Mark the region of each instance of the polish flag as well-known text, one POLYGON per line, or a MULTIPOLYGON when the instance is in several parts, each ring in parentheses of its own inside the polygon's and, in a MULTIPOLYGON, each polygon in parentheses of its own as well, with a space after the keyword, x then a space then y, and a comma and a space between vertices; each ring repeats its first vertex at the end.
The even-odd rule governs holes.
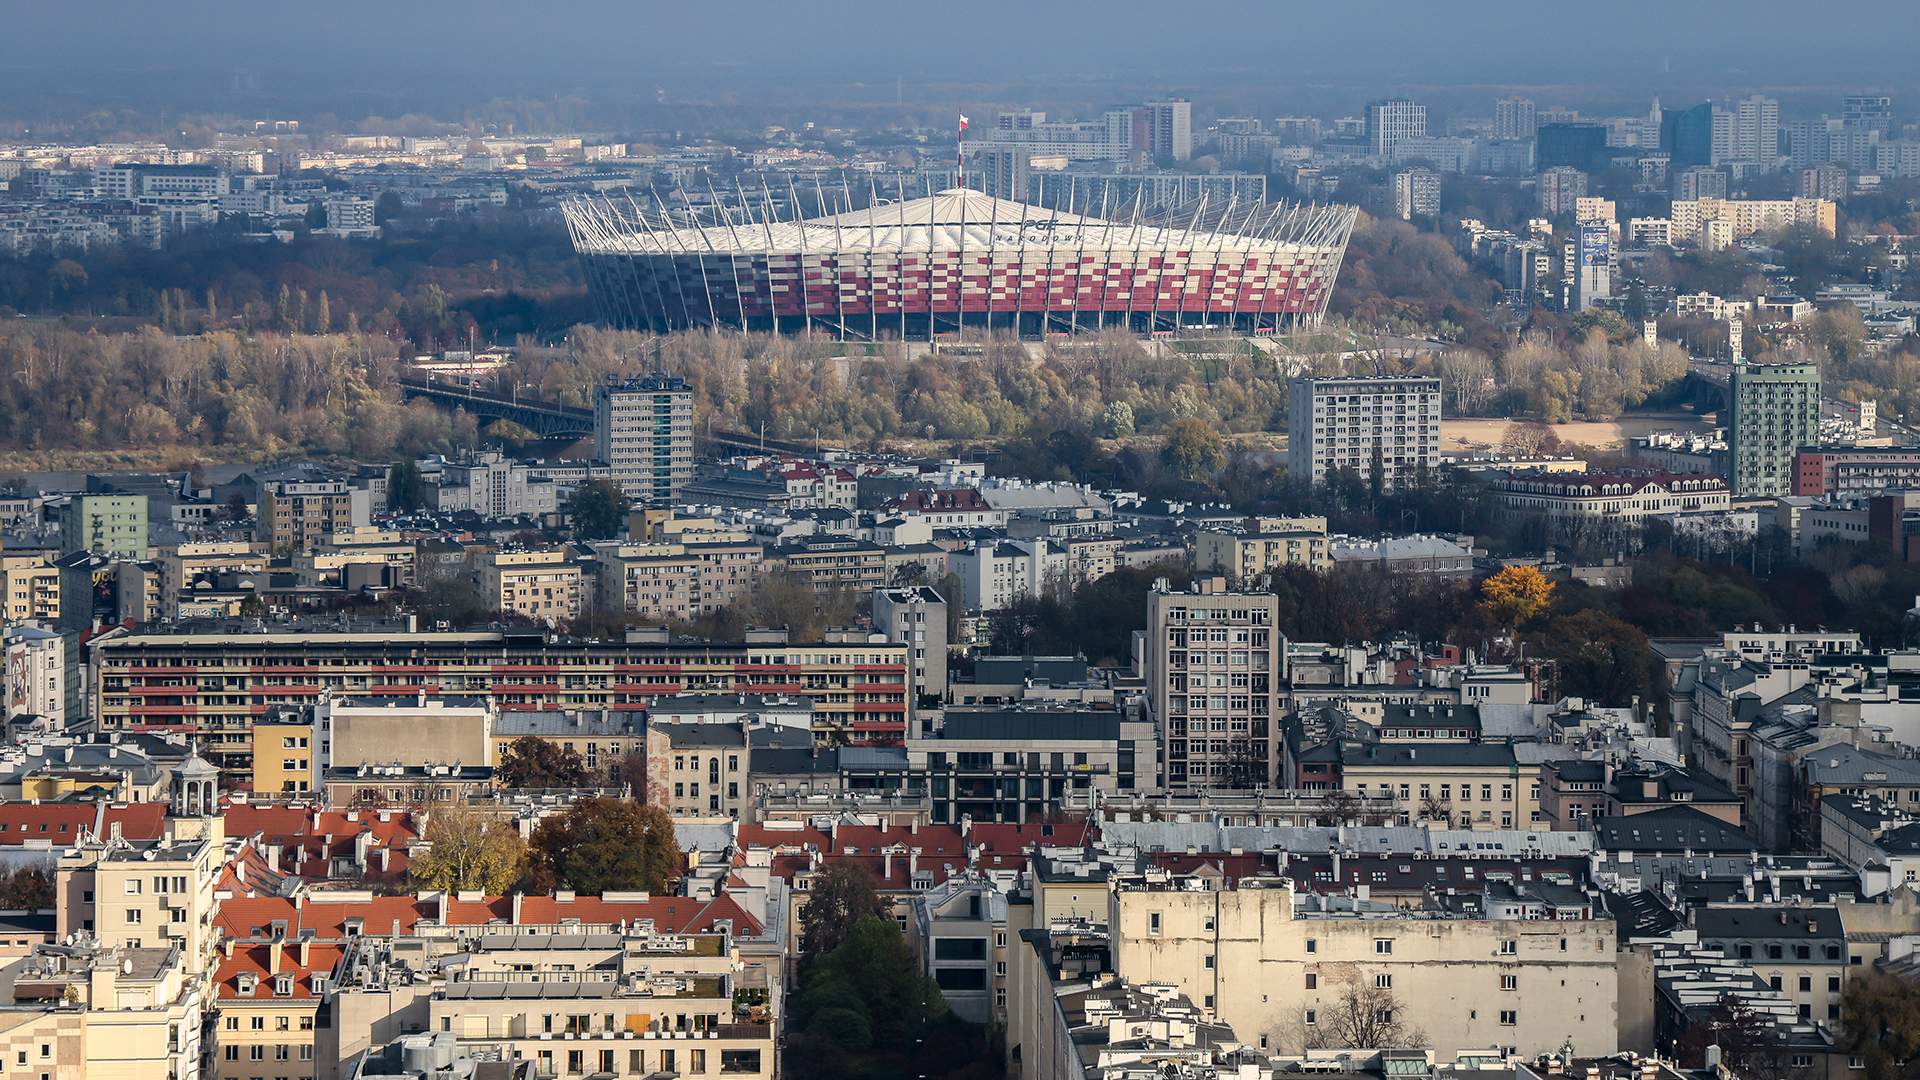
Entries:
POLYGON ((963 131, 967 130, 969 123, 967 116, 963 114, 959 114, 959 130, 963 131))

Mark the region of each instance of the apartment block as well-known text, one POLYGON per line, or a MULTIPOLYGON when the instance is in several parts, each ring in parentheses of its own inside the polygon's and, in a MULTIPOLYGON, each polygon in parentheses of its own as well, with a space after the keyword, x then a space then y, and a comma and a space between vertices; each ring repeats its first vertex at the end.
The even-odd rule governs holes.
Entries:
POLYGON ((305 552, 333 533, 343 533, 370 524, 371 496, 369 491, 339 481, 309 482, 276 481, 262 484, 258 497, 257 535, 272 551, 305 552))
POLYGON ((926 585, 877 589, 873 595, 871 615, 874 628, 888 640, 908 646, 911 666, 911 683, 914 693, 944 700, 948 684, 948 604, 936 590, 926 585))
POLYGON ((103 731, 139 726, 203 737, 209 756, 231 773, 245 774, 252 750, 249 729, 271 706, 311 704, 330 692, 337 699, 435 694, 485 698, 501 709, 601 709, 635 712, 690 688, 710 693, 805 695, 814 701, 815 728, 847 741, 901 739, 910 709, 907 646, 857 635, 847 641, 791 642, 780 632, 755 633, 743 642, 672 642, 664 632, 631 631, 626 642, 551 638, 534 628, 467 632, 367 631, 297 632, 107 632, 90 642, 97 674, 95 712, 103 731))
POLYGON ((595 401, 595 456, 609 467, 610 474, 629 499, 643 506, 671 506, 693 476, 693 393, 685 380, 656 373, 644 377, 606 384, 597 391, 595 401))
POLYGON ((1186 592, 1174 592, 1162 580, 1149 592, 1143 663, 1148 711, 1158 730, 1163 754, 1162 784, 1170 791, 1223 787, 1264 787, 1273 783, 1280 760, 1281 691, 1286 679, 1286 642, 1277 627, 1278 601, 1274 594, 1229 591, 1223 578, 1202 578, 1186 592))
POLYGON ((257 573, 265 569, 269 558, 265 544, 245 541, 185 542, 160 548, 154 560, 159 570, 160 607, 164 618, 178 618, 182 599, 189 595, 196 581, 204 575, 210 576, 225 573, 257 573))
POLYGON ((522 615, 550 625, 577 618, 582 611, 583 579, 581 567, 573 562, 569 553, 563 550, 492 552, 478 558, 474 571, 482 596, 497 611, 522 615))
POLYGON ((1198 573, 1223 575, 1235 583, 1254 582, 1285 565, 1322 569, 1332 565, 1325 517, 1290 519, 1276 518, 1254 519, 1246 531, 1203 529, 1196 532, 1194 538, 1194 568, 1198 573))
POLYGON ((676 817, 727 817, 743 821, 750 790, 747 730, 744 724, 725 724, 649 722, 646 734, 647 802, 666 809, 676 817))
POLYGON ((88 493, 73 495, 61 517, 61 549, 63 553, 86 551, 116 559, 141 560, 148 556, 148 497, 143 494, 112 494, 88 493))
POLYGON ((1796 461, 1799 450, 1818 443, 1821 412, 1821 380, 1818 364, 1802 363, 1771 365, 1734 364, 1729 387, 1731 420, 1728 439, 1733 495, 1740 497, 1775 497, 1792 494, 1796 486, 1796 461))
POLYGON ((1296 482, 1321 486, 1337 473, 1350 473, 1385 489, 1416 482, 1439 468, 1441 384, 1438 378, 1413 377, 1397 378, 1340 377, 1325 379, 1294 379, 1290 385, 1288 475, 1296 482))
POLYGON ((0 612, 8 622, 36 621, 51 624, 59 620, 61 613, 60 572, 42 552, 29 554, 0 554, 0 612))
POLYGON ((598 602, 613 610, 626 612, 650 619, 688 621, 747 599, 763 571, 763 547, 746 539, 705 539, 688 536, 681 542, 595 545, 598 602))
POLYGON ((1219 885, 1172 874, 1118 875, 1110 883, 1108 922, 1115 970, 1130 982, 1170 984, 1248 1040, 1264 1039, 1271 1048, 1297 1050, 1314 1044, 1316 1029, 1352 998, 1387 1015, 1405 1030, 1423 1033, 1434 1051, 1444 1057, 1472 1047, 1509 1046, 1522 1055, 1551 1054, 1570 1044, 1577 1055, 1613 1053, 1619 1046, 1615 923, 1611 918, 1507 919, 1397 911, 1384 906, 1299 896, 1280 879, 1245 878, 1219 885))

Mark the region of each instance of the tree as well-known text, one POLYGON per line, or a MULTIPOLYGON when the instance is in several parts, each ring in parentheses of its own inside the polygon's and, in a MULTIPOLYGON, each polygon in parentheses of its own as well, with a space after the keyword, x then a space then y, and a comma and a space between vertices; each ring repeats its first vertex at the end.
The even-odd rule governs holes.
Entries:
POLYGON ((1335 972, 1320 977, 1333 979, 1334 998, 1317 1011, 1316 1024, 1308 1030, 1305 1042, 1309 1048, 1336 1047, 1368 1050, 1423 1048, 1428 1040, 1425 1033, 1406 1024, 1403 1009, 1391 989, 1379 986, 1372 973, 1357 964, 1340 964, 1335 972))
POLYGON ((889 910, 887 902, 878 894, 872 874, 861 865, 835 861, 813 879, 806 902, 801 909, 800 953, 803 960, 818 958, 832 952, 842 944, 854 923, 864 916, 886 917, 889 910))
POLYGON ((1630 705, 1636 697, 1649 701, 1658 682, 1657 665, 1646 634, 1636 627, 1595 608, 1552 619, 1533 639, 1536 654, 1554 662, 1556 690, 1561 697, 1581 697, 1596 705, 1615 707, 1630 705))
POLYGON ((1161 452, 1162 461, 1182 480, 1191 483, 1208 482, 1225 464, 1224 443, 1218 431, 1201 419, 1189 416, 1177 420, 1169 427, 1161 452))
POLYGON ((1537 568, 1529 566, 1509 566, 1486 579, 1481 586, 1481 607, 1502 626, 1511 630, 1527 623, 1545 612, 1553 597, 1554 585, 1537 568))
POLYGON ((502 781, 511 788, 574 788, 586 785, 588 778, 584 761, 579 753, 539 737, 529 735, 518 738, 508 745, 500 760, 498 772, 502 781))
POLYGON ((1920 988, 1899 977, 1866 969, 1849 977, 1843 997, 1841 1045, 1852 1055, 1862 1058, 1865 1068, 1863 1080, 1913 1080, 1920 1072, 1920 988))
POLYGON ((683 869, 683 859, 675 837, 672 818, 663 808, 608 798, 591 798, 575 803, 568 811, 542 820, 533 832, 528 882, 537 892, 565 888, 596 895, 610 891, 639 890, 660 893, 669 892, 683 869))
POLYGON ((628 797, 638 802, 646 802, 648 795, 648 781, 645 754, 637 750, 628 753, 608 767, 608 780, 611 787, 628 789, 628 797))
POLYGON ((26 866, 0 876, 0 909, 11 911, 27 911, 52 910, 57 902, 53 877, 40 867, 26 866))
POLYGON ((1711 1046, 1720 1047, 1723 1064, 1737 1076, 1754 1080, 1777 1080, 1790 1074, 1787 1054, 1768 1015, 1750 1007, 1734 995, 1726 994, 1703 1016, 1689 1018, 1686 1026, 1674 1040, 1673 1054, 1686 1068, 1705 1068, 1705 1050, 1711 1046))
POLYGON ((418 888, 447 892, 478 891, 491 895, 505 893, 522 877, 527 857, 527 847, 514 824, 505 820, 488 821, 484 816, 463 807, 454 806, 432 811, 425 836, 430 848, 413 859, 409 873, 418 888))
POLYGON ((414 459, 406 457, 395 461, 390 468, 388 479, 387 494, 388 509, 397 512, 409 512, 427 507, 427 487, 414 459))
POLYGON ((587 482, 576 489, 567 506, 577 538, 591 540, 601 540, 615 538, 625 528, 625 518, 630 502, 616 483, 606 479, 594 479, 587 482))

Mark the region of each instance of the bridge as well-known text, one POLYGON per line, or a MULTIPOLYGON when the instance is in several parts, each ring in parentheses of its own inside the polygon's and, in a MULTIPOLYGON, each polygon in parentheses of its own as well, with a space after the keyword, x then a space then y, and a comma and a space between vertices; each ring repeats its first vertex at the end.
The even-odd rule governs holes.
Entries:
POLYGON ((571 437, 578 438, 591 436, 594 428, 593 410, 567 406, 534 398, 502 395, 458 385, 413 377, 401 377, 398 381, 404 397, 425 400, 446 409, 459 409, 484 420, 506 420, 526 428, 544 438, 571 437))
MULTIPOLYGON (((461 409, 482 420, 502 419, 513 422, 544 438, 590 438, 594 430, 594 411, 534 398, 488 392, 454 384, 408 376, 397 380, 406 398, 424 400, 447 409, 461 409)), ((774 438, 767 435, 713 428, 695 431, 703 439, 710 453, 775 453, 811 457, 818 453, 841 448, 833 444, 774 438)))

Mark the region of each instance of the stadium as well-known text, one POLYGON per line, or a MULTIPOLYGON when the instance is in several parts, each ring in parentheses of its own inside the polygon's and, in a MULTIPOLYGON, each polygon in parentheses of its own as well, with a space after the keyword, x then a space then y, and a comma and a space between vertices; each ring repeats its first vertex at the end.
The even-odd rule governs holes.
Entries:
MULTIPOLYGON (((855 340, 931 340, 975 327, 1032 338, 1118 327, 1142 333, 1200 327, 1262 334, 1320 324, 1357 214, 1352 207, 1273 204, 1193 205, 1148 218, 1138 210, 1111 217, 1046 209, 961 188, 809 217, 774 213, 771 198, 729 210, 716 198, 697 210, 669 212, 658 196, 577 196, 564 205, 565 218, 601 319, 612 326, 658 332, 710 328, 816 334, 855 340)), ((823 208, 853 207, 852 195, 823 208)))

